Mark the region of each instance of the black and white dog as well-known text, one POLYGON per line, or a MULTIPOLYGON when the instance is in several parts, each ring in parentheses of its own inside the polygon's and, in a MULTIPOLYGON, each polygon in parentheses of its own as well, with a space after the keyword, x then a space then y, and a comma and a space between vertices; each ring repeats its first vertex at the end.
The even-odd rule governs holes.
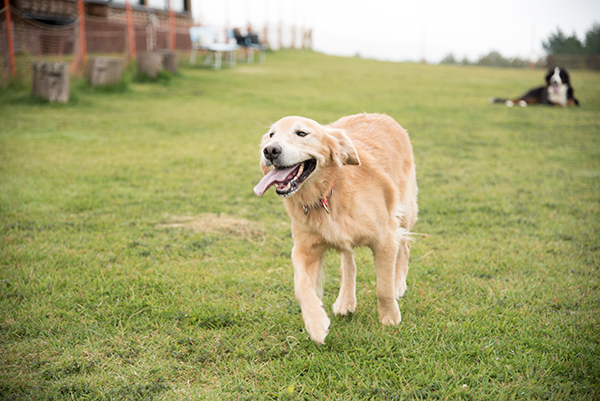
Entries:
POLYGON ((510 100, 509 99, 493 98, 489 99, 490 103, 503 103, 510 107, 517 104, 523 107, 532 104, 541 104, 559 106, 565 107, 570 106, 579 105, 579 101, 574 96, 574 90, 570 83, 569 75, 565 69, 558 67, 549 69, 545 78, 546 82, 546 86, 535 88, 531 90, 519 98, 510 100))

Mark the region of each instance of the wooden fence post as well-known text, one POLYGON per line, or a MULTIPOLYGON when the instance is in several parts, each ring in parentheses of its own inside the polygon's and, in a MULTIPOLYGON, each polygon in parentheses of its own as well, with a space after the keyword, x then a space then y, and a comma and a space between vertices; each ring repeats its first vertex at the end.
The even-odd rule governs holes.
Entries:
POLYGON ((138 72, 147 76, 151 78, 157 78, 159 72, 162 68, 163 59, 161 54, 154 52, 142 52, 137 55, 137 66, 138 72))
POLYGON ((33 95, 39 96, 52 102, 59 102, 66 103, 69 99, 70 90, 69 81, 69 73, 68 64, 63 62, 35 62, 33 65, 33 80, 32 91, 33 95))
POLYGON ((87 79, 89 84, 92 86, 117 85, 121 81, 123 68, 123 59, 108 57, 96 57, 90 59, 87 65, 87 79))
POLYGON ((164 50, 166 51, 161 51, 157 52, 162 56, 162 68, 168 71, 173 74, 177 74, 178 70, 178 60, 177 53, 173 51, 168 51, 164 50))

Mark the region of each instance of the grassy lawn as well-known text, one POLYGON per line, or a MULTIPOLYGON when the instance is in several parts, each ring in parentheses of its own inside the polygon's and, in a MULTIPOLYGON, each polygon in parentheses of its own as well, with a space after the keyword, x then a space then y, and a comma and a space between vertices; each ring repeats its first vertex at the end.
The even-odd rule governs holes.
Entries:
MULTIPOLYGON (((28 90, 14 89, 0 93, 0 398, 8 400, 51 399, 145 400, 248 399, 442 399, 489 400, 512 399, 591 400, 600 398, 600 74, 581 71, 570 72, 581 108, 509 107, 487 104, 489 96, 515 96, 543 82, 543 71, 391 63, 282 51, 269 55, 267 62, 218 71, 184 67, 179 76, 157 83, 131 83, 125 92, 94 91, 74 82, 72 102, 62 106, 31 100, 28 90), (252 190, 262 175, 258 166, 259 140, 271 123, 286 115, 303 115, 324 123, 361 111, 387 113, 409 130, 417 164, 420 216, 414 231, 427 234, 413 244, 407 293, 400 303, 403 320, 396 328, 378 324, 372 254, 367 249, 357 249, 357 312, 349 318, 334 317, 326 345, 318 346, 308 339, 294 295, 289 220, 273 190, 260 199, 252 190)), ((329 312, 337 295, 339 257, 333 252, 326 259, 325 305, 329 312)))

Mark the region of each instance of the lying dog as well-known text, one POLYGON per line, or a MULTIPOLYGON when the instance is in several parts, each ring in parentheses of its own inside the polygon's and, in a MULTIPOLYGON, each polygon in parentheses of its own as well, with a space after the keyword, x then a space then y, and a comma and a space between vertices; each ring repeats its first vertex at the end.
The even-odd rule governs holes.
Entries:
POLYGON ((306 330, 315 342, 324 343, 330 323, 322 303, 322 260, 327 249, 333 248, 341 253, 341 279, 339 296, 333 306, 333 314, 346 315, 356 310, 356 267, 353 255, 353 247, 368 246, 373 252, 376 266, 379 321, 385 325, 397 324, 402 320, 397 301, 405 292, 410 250, 410 231, 417 220, 417 184, 411 144, 407 132, 389 116, 374 114, 361 114, 342 118, 328 126, 323 126, 312 120, 300 117, 285 117, 274 124, 261 141, 261 168, 265 176, 253 190, 261 197, 270 186, 275 186, 276 193, 284 198, 284 204, 291 219, 294 244, 292 255, 296 296, 299 301, 306 330))
POLYGON ((515 104, 525 107, 531 104, 540 104, 560 106, 565 107, 570 106, 579 105, 579 101, 574 96, 574 90, 570 83, 570 77, 566 70, 559 67, 555 67, 548 70, 547 74, 545 78, 546 82, 546 86, 535 88, 531 90, 519 98, 510 100, 498 98, 491 98, 489 103, 504 103, 511 108, 515 104))

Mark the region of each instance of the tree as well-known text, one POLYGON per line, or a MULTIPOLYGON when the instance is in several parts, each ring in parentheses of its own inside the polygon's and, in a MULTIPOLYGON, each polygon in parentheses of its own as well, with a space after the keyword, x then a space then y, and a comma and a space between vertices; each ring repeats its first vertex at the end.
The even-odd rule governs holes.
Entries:
POLYGON ((584 47, 574 33, 570 36, 566 37, 559 27, 557 28, 557 32, 550 35, 547 42, 542 42, 543 47, 548 54, 583 54, 585 51, 584 47))
POLYGON ((585 52, 589 54, 600 54, 600 24, 595 23, 591 29, 586 33, 585 46, 585 52))
POLYGON ((441 61, 440 63, 443 64, 451 64, 453 65, 458 64, 458 63, 453 53, 450 53, 444 57, 441 61))
POLYGON ((504 67, 509 66, 509 61, 505 58, 497 51, 492 51, 486 55, 480 57, 476 64, 481 66, 504 67))

